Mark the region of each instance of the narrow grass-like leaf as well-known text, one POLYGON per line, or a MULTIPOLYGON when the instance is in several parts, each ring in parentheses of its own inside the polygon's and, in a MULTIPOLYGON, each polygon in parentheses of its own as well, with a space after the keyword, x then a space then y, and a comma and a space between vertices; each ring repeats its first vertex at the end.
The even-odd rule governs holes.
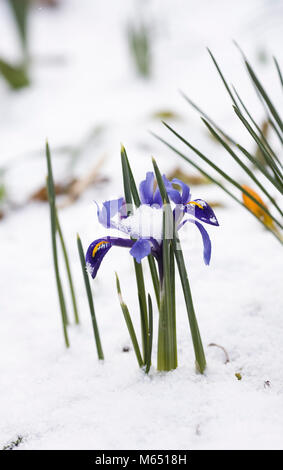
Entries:
POLYGON ((281 70, 278 62, 276 58, 274 56, 273 58, 278 74, 282 87, 283 87, 283 78, 281 70))
POLYGON ((277 136, 282 145, 283 143, 283 136, 282 132, 278 127, 277 123, 274 120, 266 103, 264 99, 260 93, 254 82, 251 80, 253 86, 258 98, 262 105, 266 115, 266 118, 268 122, 277 136))
POLYGON ((262 144, 266 147, 268 152, 276 159, 277 163, 278 163, 282 166, 277 156, 271 147, 268 141, 263 132, 254 119, 243 102, 235 88, 236 87, 232 87, 235 94, 236 95, 239 102, 249 118, 257 130, 260 135, 260 137, 262 144))
MULTIPOLYGON (((51 232, 52 246, 54 268, 57 287, 58 294, 61 313, 62 318, 63 330, 66 347, 70 347, 67 330, 68 320, 65 299, 63 291, 59 269, 57 248, 56 235, 56 220, 54 211, 50 203, 51 232)), ((49 201, 50 201, 51 190, 50 189, 49 177, 47 177, 47 190, 49 201)))
POLYGON ((223 177, 225 179, 234 186, 242 192, 246 194, 265 212, 274 220, 275 220, 281 228, 282 226, 274 217, 268 210, 266 207, 265 207, 258 201, 245 189, 236 181, 212 162, 212 160, 208 158, 197 149, 193 146, 183 137, 174 130, 174 129, 164 122, 162 123, 177 137, 186 145, 192 150, 204 161, 223 177))
MULTIPOLYGON (((229 136, 207 115, 194 103, 183 94, 184 98, 206 119, 203 119, 213 136, 219 141, 235 160, 268 198, 281 216, 283 212, 274 198, 260 181, 227 143, 227 141, 236 146, 245 156, 272 184, 282 195, 283 191, 283 178, 281 170, 283 166, 279 158, 270 145, 263 130, 260 128, 243 102, 234 87, 230 88, 220 69, 216 60, 210 50, 208 51, 220 77, 234 105, 233 107, 238 117, 242 122, 257 145, 258 150, 265 160, 264 164, 229 136), (250 121, 245 118, 239 108, 236 99, 250 121), (220 139, 222 135, 225 139, 220 139)), ((282 236, 273 222, 275 222, 282 230, 282 223, 275 217, 270 212, 260 197, 257 197, 258 201, 250 194, 248 186, 242 186, 228 174, 223 171, 208 158, 194 147, 185 139, 168 125, 164 123, 167 128, 192 150, 207 164, 233 186, 240 190, 242 197, 255 204, 245 204, 232 193, 224 186, 201 168, 190 159, 163 139, 153 134, 158 139, 187 161, 216 184, 231 197, 252 214, 267 229, 282 243, 282 236), (268 217, 273 219, 267 224, 268 217), (258 210, 254 209, 258 205, 258 210)), ((240 48, 236 45, 240 50, 249 73, 250 78, 256 92, 266 112, 268 122, 272 127, 281 142, 283 143, 282 125, 282 121, 279 115, 240 48)), ((282 75, 277 61, 274 59, 281 84, 282 84, 282 75)))
POLYGON ((177 368, 177 348, 176 329, 175 306, 175 282, 174 259, 171 254, 171 246, 174 230, 174 219, 167 192, 159 169, 155 159, 152 159, 154 169, 160 193, 163 200, 163 225, 162 250, 163 276, 161 288, 160 312, 158 345, 158 370, 171 370, 177 368))
MULTIPOLYGON (((237 103, 230 88, 221 71, 211 51, 208 48, 208 51, 220 76, 227 91, 234 104, 235 107, 237 107, 237 103)), ((247 60, 245 60, 245 63, 248 64, 247 60)), ((244 57, 242 50, 241 52, 244 57)), ((238 45, 237 47, 239 47, 238 45)), ((251 119, 251 116, 250 117, 251 119)))
POLYGON ((221 71, 220 67, 219 67, 217 62, 209 48, 207 49, 211 57, 218 72, 228 93, 232 100, 235 105, 237 105, 237 104, 233 95, 221 71))
POLYGON ((250 76, 252 80, 266 104, 271 113, 278 125, 281 130, 282 132, 283 130, 283 123, 278 113, 272 102, 261 83, 257 77, 254 71, 251 66, 247 60, 245 60, 245 63, 250 76))
MULTIPOLYGON (((237 108, 237 103, 230 88, 227 83, 216 61, 216 60, 210 50, 208 48, 208 51, 216 67, 219 74, 228 93, 234 105, 235 106, 232 106, 237 108)), ((265 157, 268 158, 269 156, 268 152, 263 152, 265 157)), ((254 132, 253 135, 256 141, 256 135, 254 132)), ((271 164, 271 166, 273 162, 269 160, 269 164, 271 164)), ((262 150, 263 145, 261 145, 260 147, 262 150)), ((246 62, 245 60, 246 64, 248 64, 247 60, 246 62)), ((250 128, 251 130, 251 125, 250 128)))
POLYGON ((272 120, 268 114, 267 112, 267 119, 269 123, 273 129, 281 143, 282 145, 283 143, 283 136, 282 132, 279 131, 277 127, 273 120, 272 120))
POLYGON ((171 297, 172 321, 173 337, 175 338, 174 353, 176 360, 176 364, 177 362, 177 340, 176 319, 176 308, 175 287, 175 262, 174 255, 173 244, 171 241, 170 246, 169 252, 170 260, 170 267, 171 297))
POLYGON ((67 314, 66 307, 62 285, 59 270, 58 258, 56 236, 56 232, 57 228, 56 219, 55 194, 53 178, 50 153, 49 147, 47 142, 46 144, 46 155, 48 172, 47 183, 47 189, 49 205, 50 209, 51 231, 52 248, 54 268, 57 287, 59 302, 61 313, 63 329, 64 338, 66 347, 70 346, 67 330, 67 314))
POLYGON ((59 271, 58 257, 57 250, 57 242, 56 238, 57 228, 57 218, 56 201, 56 197, 52 167, 50 150, 48 142, 46 142, 46 150, 45 155, 46 155, 48 175, 47 180, 47 190, 51 216, 51 222, 52 236, 54 239, 54 241, 52 237, 53 251, 55 248, 54 256, 54 260, 55 260, 54 264, 59 277, 59 290, 61 291, 62 303, 62 314, 66 325, 69 323, 66 305, 64 298, 63 290, 60 276, 59 271))
MULTIPOLYGON (((170 251, 171 241, 167 237, 167 229, 168 219, 171 215, 173 218, 172 211, 168 212, 168 207, 164 206, 163 213, 163 252, 162 256, 163 260, 163 265, 164 279, 163 283, 162 290, 164 289, 164 303, 166 319, 165 340, 165 355, 167 366, 165 370, 169 370, 173 369, 177 367, 176 346, 176 337, 173 336, 176 332, 174 328, 174 315, 172 293, 172 285, 173 281, 171 278, 171 266, 170 251)), ((168 222, 173 224, 173 220, 168 222)))
MULTIPOLYGON (((133 174, 131 168, 127 155, 126 151, 124 152, 123 153, 123 158, 127 166, 130 183, 130 187, 135 206, 138 208, 141 204, 140 198, 139 195, 133 174)), ((156 267, 155 261, 152 255, 147 256, 152 279, 153 284, 157 303, 159 309, 160 303, 160 288, 157 270, 156 267)))
POLYGON ((145 371, 147 373, 149 372, 151 365, 152 350, 153 334, 153 317, 152 306, 152 302, 150 294, 148 294, 148 316, 149 320, 148 337, 148 342, 147 361, 145 371))
MULTIPOLYGON (((271 114, 275 111, 275 121, 277 116, 282 125, 282 122, 277 112, 259 81, 257 78, 244 53, 236 41, 233 41, 236 46, 240 52, 246 65, 250 78, 258 97, 260 100, 266 112, 268 121, 274 130, 282 144, 283 140, 282 132, 280 133, 272 119, 271 119, 269 111, 271 110, 271 114)), ((235 106, 237 105, 230 89, 217 63, 211 52, 208 50, 214 63, 225 86, 225 87, 229 94, 235 106)))
MULTIPOLYGON (((274 206, 279 212, 282 217, 283 213, 272 196, 270 194, 260 182, 256 177, 252 171, 247 167, 229 146, 220 136, 210 125, 206 120, 202 118, 203 121, 211 133, 221 144, 225 149, 232 157, 244 171, 255 183, 261 190, 269 199, 274 206)), ((276 219, 275 217, 274 220, 278 223, 276 219)))
POLYGON ((180 241, 176 232, 175 231, 173 243, 174 252, 178 268, 184 295, 187 311, 191 333, 195 355, 196 363, 196 367, 199 372, 202 373, 204 372, 206 365, 206 361, 202 343, 197 321, 194 309, 192 297, 188 278, 184 260, 183 253, 181 248, 180 241))
POLYGON ((116 284, 118 296, 120 304, 125 320, 131 339, 136 356, 139 366, 140 367, 144 366, 143 365, 143 361, 138 343, 136 335, 132 321, 129 312, 127 305, 124 302, 122 297, 119 279, 117 273, 115 273, 116 277, 116 284))
POLYGON ((148 352, 148 328, 147 309, 145 312, 143 301, 140 294, 138 292, 138 296, 140 311, 142 313, 140 317, 141 319, 141 330, 142 336, 143 356, 143 364, 146 365, 148 361, 148 356, 147 358, 148 352))
POLYGON ((136 278, 138 295, 140 308, 141 327, 142 341, 143 355, 144 363, 146 360, 147 347, 148 327, 147 306, 144 279, 142 267, 142 264, 137 262, 134 258, 134 263, 136 278))
POLYGON ((135 181, 132 171, 127 154, 125 149, 124 147, 124 151, 122 153, 123 164, 126 168, 127 166, 128 175, 129 179, 130 189, 134 202, 135 206, 138 207, 142 204, 141 203, 139 195, 135 181))
MULTIPOLYGON (((206 362, 203 349, 199 331, 195 314, 192 301, 188 279, 180 244, 177 234, 174 229, 173 248, 178 267, 186 303, 193 343, 195 352, 197 368, 202 374, 205 368, 206 362)), ((157 165, 154 159, 153 160, 154 168, 160 192, 164 201, 168 202, 168 197, 164 183, 157 165)), ((164 243, 163 249, 164 273, 168 275, 168 271, 172 273, 172 269, 170 266, 170 248, 163 238, 163 245, 164 243)), ((161 305, 161 310, 163 305, 162 301, 173 309, 172 296, 173 293, 170 275, 167 283, 169 284, 167 289, 170 290, 170 300, 166 295, 162 296, 161 305)), ((163 230, 167 229, 165 224, 163 221, 163 230)), ((171 326, 174 330, 174 325, 172 322, 171 326)), ((165 278, 165 286, 166 284, 166 276, 165 278)))
POLYGON ((277 163, 282 167, 281 163, 277 157, 277 155, 275 159, 274 156, 273 151, 271 151, 265 146, 264 145, 260 139, 254 131, 248 122, 244 117, 240 111, 238 107, 233 107, 233 108, 235 112, 246 128, 257 144, 261 151, 266 161, 269 168, 271 168, 274 174, 277 179, 282 180, 282 174, 280 169, 278 168, 277 163))
MULTIPOLYGON (((202 110, 190 99, 182 92, 183 97, 188 101, 190 105, 200 113, 213 127, 219 131, 222 136, 233 144, 237 145, 234 139, 226 133, 202 110)), ((231 90, 228 85, 215 59, 210 50, 208 51, 212 59, 223 82, 226 89, 235 106, 236 102, 231 90)), ((259 131, 259 128, 248 111, 244 104, 238 95, 234 87, 232 87, 234 92, 252 121, 259 131)), ((283 142, 283 139, 273 121, 268 117, 268 121, 273 128, 281 142, 283 142)), ((265 138, 264 139, 265 144, 272 153, 274 157, 278 163, 278 159, 265 138)), ((266 105, 254 83, 253 84, 257 93, 266 111, 266 105)), ((245 61, 246 58, 243 52, 240 48, 237 43, 235 43, 237 47, 240 51, 245 61)))
POLYGON ((83 247, 79 235, 77 235, 77 244, 78 250, 84 281, 91 316, 92 324, 94 335, 96 345, 97 353, 99 360, 104 360, 104 356, 100 338, 96 317, 91 289, 88 276, 86 269, 85 257, 83 247))
POLYGON ((174 304, 172 297, 172 284, 175 280, 171 279, 170 254, 170 249, 171 241, 167 237, 168 230, 167 226, 168 220, 168 216, 172 215, 172 210, 170 215, 169 213, 169 205, 165 205, 163 208, 163 229, 162 250, 163 272, 164 274, 162 282, 159 320, 158 339, 158 356, 157 367, 159 371, 168 371, 177 368, 177 352, 176 339, 175 316, 174 304))
MULTIPOLYGON (((160 288, 157 270, 156 267, 155 261, 152 255, 147 256, 152 278, 155 293, 158 306, 159 308, 160 302, 159 294, 160 292, 160 288)), ((128 172, 130 180, 130 184, 131 192, 133 197, 134 203, 137 208, 141 205, 141 203, 139 195, 133 174, 131 168, 126 152, 125 152, 124 156, 127 163, 128 168, 128 172)))
POLYGON ((180 92, 184 99, 198 112, 212 125, 219 131, 222 136, 233 144, 236 145, 236 143, 232 137, 230 136, 218 126, 212 118, 211 118, 198 106, 185 94, 182 91, 180 92))
POLYGON ((270 167, 273 171, 274 175, 278 177, 281 182, 282 182, 282 175, 280 170, 274 159, 263 144, 248 122, 244 117, 237 106, 233 106, 233 108, 236 114, 242 122, 250 134, 256 142, 259 148, 260 148, 270 167))
POLYGON ((127 162, 127 157, 125 148, 122 144, 121 147, 121 160, 123 177, 124 191, 125 199, 127 206, 127 215, 131 214, 132 210, 131 211, 132 201, 132 197, 130 184, 130 180, 127 162))
POLYGON ((163 181, 162 176, 156 162, 154 158, 152 158, 152 161, 157 182, 160 192, 163 202, 163 203, 170 204, 168 195, 163 181))
MULTIPOLYGON (((141 329, 142 339, 143 353, 143 357, 144 361, 146 360, 148 328, 147 307, 145 288, 142 264, 138 263, 134 258, 134 264, 135 270, 138 295, 140 307, 141 329)), ((133 187, 134 180, 132 173, 129 169, 130 167, 126 151, 124 146, 122 144, 121 149, 121 158, 124 190, 125 200, 127 204, 127 208, 132 207, 132 198, 131 183, 133 187), (130 173, 132 176, 130 179, 130 173)), ((128 210, 128 215, 132 213, 132 209, 128 210)))
POLYGON ((160 307, 160 286, 157 269, 156 266, 154 257, 151 255, 148 256, 148 261, 150 269, 153 285, 156 298, 156 300, 158 308, 160 307))
POLYGON ((213 183, 219 187, 235 201, 251 214, 258 222, 262 224, 265 229, 267 228, 280 243, 283 243, 281 237, 277 235, 278 234, 266 227, 262 220, 257 217, 247 206, 230 191, 219 181, 215 179, 212 175, 208 173, 191 159, 185 155, 169 143, 155 133, 151 132, 152 135, 179 156, 189 163, 197 170, 213 183))
MULTIPOLYGON (((219 74, 228 93, 235 107, 236 106, 237 108, 237 103, 230 88, 221 71, 216 61, 216 60, 210 50, 208 48, 208 51, 216 67, 219 74)), ((247 113, 252 121, 257 127, 259 131, 259 129, 255 122, 250 115, 236 91, 234 87, 232 85, 232 88, 238 99, 241 103, 247 113)))
POLYGON ((253 165, 259 169, 259 170, 272 184, 282 195, 283 193, 282 185, 276 180, 274 178, 265 168, 260 162, 243 147, 239 144, 237 146, 242 153, 246 156, 253 165))
POLYGON ((68 255, 63 235, 58 216, 57 209, 56 211, 56 223, 60 241, 61 243, 67 274, 70 290, 73 308, 75 321, 76 324, 79 324, 79 318, 77 305, 74 287, 71 271, 68 255))

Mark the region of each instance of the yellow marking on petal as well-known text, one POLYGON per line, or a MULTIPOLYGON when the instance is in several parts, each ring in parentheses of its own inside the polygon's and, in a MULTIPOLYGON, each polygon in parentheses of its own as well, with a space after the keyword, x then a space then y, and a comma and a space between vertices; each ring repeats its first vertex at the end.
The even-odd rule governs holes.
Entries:
MULTIPOLYGON (((245 206, 257 217, 262 220, 267 227, 272 228, 274 227, 273 221, 271 217, 259 206, 246 194, 242 192, 242 198, 245 206)), ((253 190, 248 186, 246 185, 242 185, 242 188, 249 192, 255 199, 267 209, 268 209, 267 205, 266 205, 258 194, 258 193, 253 190)))
POLYGON ((100 246, 106 244, 111 243, 107 241, 102 241, 98 243, 97 243, 94 248, 92 254, 93 259, 100 246))
POLYGON ((191 204, 193 204, 197 206, 201 209, 203 210, 204 208, 202 205, 197 202, 193 201, 189 201, 191 202, 186 203, 186 205, 191 204))

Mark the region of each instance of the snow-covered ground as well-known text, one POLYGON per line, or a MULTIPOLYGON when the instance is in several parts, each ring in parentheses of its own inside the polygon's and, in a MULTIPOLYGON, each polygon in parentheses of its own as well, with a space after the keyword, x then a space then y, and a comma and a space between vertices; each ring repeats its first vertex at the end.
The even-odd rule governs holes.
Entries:
MULTIPOLYGON (((232 38, 238 41, 273 91, 276 103, 282 98, 271 61, 260 63, 257 56, 275 54, 282 65, 282 1, 223 1, 154 0, 145 2, 144 13, 153 30, 153 74, 148 82, 137 77, 128 53, 125 26, 137 16, 137 2, 123 0, 107 2, 64 0, 59 10, 35 9, 31 17, 32 88, 14 93, 0 80, 0 166, 7 167, 6 182, 10 197, 22 206, 0 221, 1 270, 0 275, 1 346, 0 447, 23 435, 22 449, 168 449, 283 448, 283 376, 282 257, 280 245, 254 218, 229 200, 214 185, 192 187, 193 196, 223 203, 224 207, 215 209, 221 227, 208 228, 213 244, 212 262, 208 268, 203 264, 201 239, 193 226, 183 228, 182 241, 208 364, 204 376, 195 373, 190 332, 180 285, 177 286, 177 319, 180 368, 167 374, 158 374, 153 366, 148 377, 138 370, 133 350, 122 352, 123 347, 131 344, 116 294, 114 270, 120 275, 122 291, 138 330, 138 308, 133 279, 133 261, 125 249, 115 248, 106 256, 93 287, 96 311, 105 357, 104 363, 98 363, 76 246, 76 232, 80 233, 84 246, 106 233, 97 221, 94 199, 100 201, 123 195, 119 153, 121 141, 126 147, 138 181, 151 169, 151 155, 155 156, 161 169, 166 173, 178 165, 188 172, 192 170, 146 132, 150 129, 172 139, 152 114, 163 109, 173 110, 181 117, 173 124, 223 165, 231 165, 229 158, 207 135, 198 118, 178 94, 179 87, 249 146, 249 140, 233 117, 229 101, 205 49, 208 45, 214 52, 228 77, 250 101, 256 116, 262 118, 261 109, 254 98, 232 38), (109 179, 85 192, 77 203, 59 212, 70 255, 81 319, 80 326, 70 326, 71 349, 67 350, 64 346, 51 254, 49 213, 47 204, 37 202, 24 204, 32 192, 45 183, 46 169, 43 148, 47 136, 51 146, 76 144, 96 126, 102 126, 101 134, 76 162, 72 170, 75 175, 85 174, 104 153, 107 158, 100 173, 109 179), (227 350, 230 360, 226 365, 222 349, 207 346, 215 342, 227 350), (236 378, 235 373, 241 373, 242 381, 236 378)), ((16 57, 17 45, 5 2, 0 2, 0 56, 16 57)), ((60 182, 71 168, 69 158, 55 153, 53 160, 55 178, 60 182)), ((236 167, 241 182, 248 182, 236 167)), ((156 336, 153 354, 155 366, 156 336)))

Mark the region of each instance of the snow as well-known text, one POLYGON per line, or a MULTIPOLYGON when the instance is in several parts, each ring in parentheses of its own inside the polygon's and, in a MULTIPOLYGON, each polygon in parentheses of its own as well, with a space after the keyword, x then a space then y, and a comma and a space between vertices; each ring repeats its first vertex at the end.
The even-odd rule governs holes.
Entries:
MULTIPOLYGON (((177 324, 179 368, 166 374, 156 372, 156 348, 157 314, 155 304, 153 360, 154 364, 148 377, 138 369, 116 292, 114 271, 118 272, 123 296, 139 333, 139 317, 132 258, 125 248, 113 247, 105 257, 95 281, 91 282, 105 360, 98 362, 76 245, 76 232, 80 234, 84 247, 107 232, 98 222, 94 203, 122 196, 122 178, 119 155, 121 140, 126 147, 137 181, 143 179, 146 171, 151 171, 151 154, 155 156, 162 172, 169 172, 177 165, 190 173, 190 168, 146 132, 150 129, 173 140, 151 113, 163 109, 172 109, 181 117, 173 126, 192 139, 194 144, 215 158, 220 166, 233 168, 243 183, 249 182, 217 144, 209 139, 198 118, 178 94, 178 88, 185 91, 232 134, 250 145, 248 137, 234 119, 229 101, 205 50, 207 45, 213 50, 228 77, 237 85, 243 98, 251 97, 250 107, 258 119, 262 118, 261 109, 247 84, 240 58, 231 41, 234 37, 256 65, 267 86, 271 82, 276 104, 281 98, 279 84, 271 81, 275 71, 271 61, 264 65, 256 61, 260 49, 281 58, 282 2, 254 0, 247 2, 160 0, 146 1, 145 14, 152 24, 154 39, 154 64, 152 80, 144 81, 136 76, 128 55, 123 27, 136 16, 135 2, 63 1, 59 10, 35 9, 31 18, 32 75, 33 87, 13 94, 0 80, 1 113, 0 118, 0 166, 7 166, 6 179, 10 196, 20 206, 0 222, 1 273, 0 278, 1 343, 0 447, 23 435, 22 449, 282 449, 283 415, 283 375, 282 256, 278 242, 253 218, 212 185, 193 187, 194 196, 223 203, 224 207, 215 209, 220 227, 207 226, 212 242, 212 259, 209 268, 202 261, 202 239, 193 224, 186 224, 180 234, 208 364, 204 375, 195 373, 192 345, 181 286, 177 284, 177 324), (75 144, 96 126, 102 126, 102 134, 71 166, 67 156, 53 153, 54 174, 59 182, 70 170, 72 175, 85 174, 104 153, 108 156, 101 173, 110 179, 85 192, 77 202, 59 213, 69 253, 79 305, 81 325, 69 327, 71 347, 67 351, 64 345, 51 253, 49 213, 47 205, 39 202, 24 204, 32 192, 45 182, 46 166, 42 149, 47 135, 52 149, 59 145, 75 144), (210 343, 222 345, 230 356, 227 364, 222 350, 210 343), (130 346, 130 352, 122 352, 124 346, 130 346)), ((0 3, 0 56, 17 57, 17 46, 5 2, 0 3)), ((152 291, 147 264, 143 262, 148 290, 152 291)))
POLYGON ((86 268, 87 272, 91 275, 92 274, 94 269, 88 261, 86 264, 86 268))
POLYGON ((139 208, 136 209, 133 215, 121 220, 120 224, 124 229, 128 231, 129 235, 135 238, 143 237, 147 238, 151 237, 157 240, 162 240, 163 215, 163 211, 161 208, 151 207, 143 203, 139 208))

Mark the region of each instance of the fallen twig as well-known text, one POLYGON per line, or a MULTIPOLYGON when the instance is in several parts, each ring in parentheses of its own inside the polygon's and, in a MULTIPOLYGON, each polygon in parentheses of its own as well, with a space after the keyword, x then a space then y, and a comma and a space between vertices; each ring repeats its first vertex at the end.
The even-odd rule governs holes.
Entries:
POLYGON ((70 184, 66 198, 58 207, 61 208, 67 207, 76 201, 87 188, 96 182, 98 178, 99 172, 106 159, 105 153, 98 161, 91 171, 84 177, 80 179, 76 179, 72 184, 70 184))
POLYGON ((214 346, 219 348, 223 350, 221 351, 223 351, 225 356, 225 360, 224 364, 226 364, 230 362, 229 356, 225 348, 222 346, 215 343, 211 343, 207 346, 214 346))

